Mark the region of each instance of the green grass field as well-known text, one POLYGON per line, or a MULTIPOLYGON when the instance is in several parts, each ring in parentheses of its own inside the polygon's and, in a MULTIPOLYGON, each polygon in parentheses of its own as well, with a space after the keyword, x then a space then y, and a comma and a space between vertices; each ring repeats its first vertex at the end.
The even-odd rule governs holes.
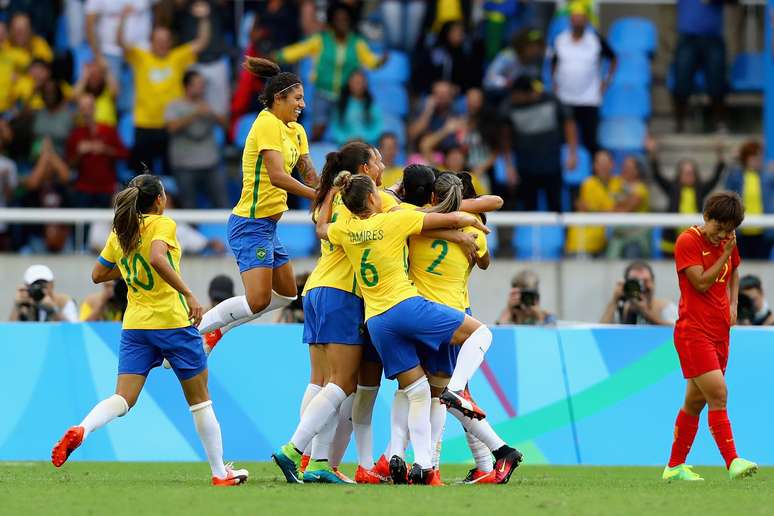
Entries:
POLYGON ((504 486, 467 486, 455 484, 466 472, 467 467, 447 465, 441 469, 447 487, 290 485, 281 480, 275 465, 268 463, 239 463, 252 473, 248 484, 235 488, 211 488, 208 483, 209 468, 202 463, 87 463, 72 462, 57 470, 48 463, 0 463, 0 514, 26 515, 31 514, 135 516, 146 514, 228 514, 359 515, 388 514, 396 516, 423 514, 482 516, 505 514, 639 515, 736 514, 771 514, 774 500, 774 470, 764 468, 755 478, 730 482, 722 468, 695 468, 708 480, 695 484, 666 484, 660 481, 660 468, 525 466, 515 472, 509 484, 504 486))

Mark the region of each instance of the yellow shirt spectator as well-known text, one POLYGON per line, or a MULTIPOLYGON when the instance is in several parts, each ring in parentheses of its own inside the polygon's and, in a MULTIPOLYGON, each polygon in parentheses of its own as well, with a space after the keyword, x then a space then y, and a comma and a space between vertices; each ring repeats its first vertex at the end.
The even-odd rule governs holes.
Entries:
POLYGON ((161 129, 165 125, 164 114, 167 104, 183 95, 182 77, 187 68, 196 62, 196 54, 191 44, 184 44, 173 49, 165 57, 159 57, 151 52, 135 47, 131 48, 123 55, 132 68, 134 76, 135 94, 134 123, 136 127, 152 129, 161 129))
POLYGON ((17 73, 26 71, 33 59, 40 59, 49 63, 53 61, 53 53, 46 40, 39 36, 33 36, 31 40, 29 49, 21 47, 14 46, 7 40, 3 46, 3 50, 8 51, 13 59, 17 73))
MULTIPOLYGON (((621 178, 613 178, 606 184, 596 176, 592 176, 583 181, 578 200, 584 212, 611 212, 615 205, 614 194, 621 189, 621 178)), ((598 254, 604 250, 606 244, 605 227, 599 226, 573 226, 568 229, 566 245, 566 252, 573 253, 598 254)))
MULTIPOLYGON (((20 103, 22 107, 33 110, 39 110, 43 108, 44 104, 41 92, 36 90, 34 80, 28 75, 23 75, 13 85, 11 96, 11 104, 20 103)), ((72 87, 64 81, 60 81, 60 87, 65 101, 71 99, 73 92, 72 87)))
MULTIPOLYGON (((763 215, 764 209, 761 180, 759 173, 754 170, 746 170, 743 175, 743 199, 746 215, 763 215)), ((750 227, 741 228, 741 233, 748 236, 759 235, 763 234, 763 228, 755 226, 750 227)))
POLYGON ((0 49, 0 112, 8 111, 12 107, 14 99, 13 96, 13 86, 16 77, 15 68, 15 64, 13 59, 11 53, 4 49, 0 49))

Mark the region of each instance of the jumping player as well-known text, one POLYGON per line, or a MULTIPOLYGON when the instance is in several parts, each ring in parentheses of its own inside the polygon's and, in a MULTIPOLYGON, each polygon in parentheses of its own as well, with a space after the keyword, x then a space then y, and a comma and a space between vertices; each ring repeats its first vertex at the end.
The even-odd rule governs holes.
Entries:
POLYGON ((671 456, 662 476, 664 480, 703 481, 685 462, 697 432, 700 412, 708 405, 708 425, 724 461, 731 479, 747 477, 757 472, 757 465, 737 455, 730 422, 726 411, 727 389, 724 376, 729 356, 729 328, 736 323, 739 282, 738 268, 740 259, 736 244, 735 230, 744 219, 744 208, 738 194, 720 191, 707 198, 703 210, 704 225, 689 227, 678 237, 675 248, 675 260, 681 294, 679 306, 679 318, 674 329, 674 342, 687 383, 684 404, 676 419, 671 456))
POLYGON ((123 278, 128 287, 128 303, 123 322, 119 352, 117 385, 115 394, 97 404, 79 425, 69 428, 52 450, 52 463, 59 468, 91 432, 128 412, 136 402, 151 369, 158 366, 167 358, 180 382, 194 420, 195 427, 204 447, 212 472, 212 484, 216 486, 234 486, 245 482, 248 477, 247 469, 235 470, 224 464, 220 426, 215 416, 207 387, 208 369, 201 336, 194 326, 200 321, 203 309, 178 272, 182 250, 177 240, 175 221, 163 215, 167 197, 157 176, 144 174, 134 178, 126 189, 116 195, 113 228, 92 272, 92 280, 97 283, 123 278))

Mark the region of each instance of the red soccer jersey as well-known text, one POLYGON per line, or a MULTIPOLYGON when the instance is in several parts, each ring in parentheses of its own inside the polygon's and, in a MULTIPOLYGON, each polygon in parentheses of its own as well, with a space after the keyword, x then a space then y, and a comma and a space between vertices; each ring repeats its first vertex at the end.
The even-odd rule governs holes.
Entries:
POLYGON ((736 246, 714 283, 705 293, 697 291, 690 282, 684 270, 691 266, 700 265, 706 270, 711 267, 723 254, 723 241, 715 246, 703 235, 698 227, 694 226, 684 231, 677 239, 675 249, 675 259, 681 295, 679 305, 679 318, 676 324, 676 329, 684 333, 697 333, 715 342, 722 342, 728 339, 730 327, 730 306, 728 288, 729 282, 735 269, 739 266, 740 258, 736 246))

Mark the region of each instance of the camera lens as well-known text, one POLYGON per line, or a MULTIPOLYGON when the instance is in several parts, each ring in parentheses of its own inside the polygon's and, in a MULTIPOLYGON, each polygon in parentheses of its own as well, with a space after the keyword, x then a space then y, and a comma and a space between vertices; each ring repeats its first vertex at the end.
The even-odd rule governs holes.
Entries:
POLYGON ((28 295, 38 304, 45 296, 45 286, 44 282, 35 282, 28 286, 28 295))

